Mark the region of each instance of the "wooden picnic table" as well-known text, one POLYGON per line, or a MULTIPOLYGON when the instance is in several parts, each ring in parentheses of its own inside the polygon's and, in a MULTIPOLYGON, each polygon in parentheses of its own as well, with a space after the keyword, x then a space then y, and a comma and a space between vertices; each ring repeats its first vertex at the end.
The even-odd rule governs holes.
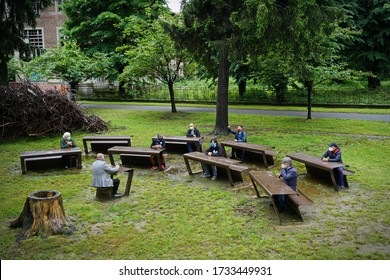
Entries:
MULTIPOLYGON (((167 146, 174 145, 185 145, 185 148, 187 143, 195 144, 196 148, 196 149, 198 152, 202 152, 202 148, 201 141, 203 138, 204 137, 196 137, 178 136, 164 136, 164 138, 166 146, 167 146)), ((167 150, 169 150, 167 147, 167 150)))
POLYGON ((276 155, 277 153, 276 151, 272 151, 273 147, 273 146, 254 144, 244 142, 228 141, 222 141, 221 144, 224 156, 227 157, 226 148, 224 147, 229 147, 237 149, 246 151, 246 152, 258 154, 260 157, 258 158, 263 160, 262 161, 265 167, 267 167, 274 164, 273 157, 273 155, 276 155))
POLYGON ((95 143, 100 144, 104 144, 108 147, 107 149, 110 147, 122 145, 123 146, 131 146, 131 137, 133 136, 87 136, 83 137, 83 144, 85 152, 85 154, 89 154, 87 142, 91 142, 91 146, 95 143))
POLYGON ((26 174, 26 161, 31 160, 43 161, 50 158, 58 156, 67 156, 76 155, 77 157, 77 167, 82 169, 82 165, 81 150, 78 146, 73 148, 60 149, 50 150, 45 150, 33 151, 21 152, 20 155, 22 174, 26 174))
POLYGON ((158 166, 159 170, 163 170, 161 156, 165 149, 164 148, 160 149, 156 149, 140 147, 115 146, 113 147, 108 149, 107 151, 110 159, 110 163, 115 166, 115 162, 113 156, 115 154, 123 154, 127 156, 135 157, 144 156, 155 156, 157 159, 158 166))
POLYGON ((239 173, 241 178, 241 172, 248 170, 248 166, 241 165, 241 161, 227 158, 223 157, 213 156, 209 156, 203 153, 199 152, 193 152, 189 153, 182 154, 189 174, 191 175, 195 174, 193 173, 189 164, 189 160, 197 161, 207 165, 212 165, 225 169, 230 183, 234 187, 234 182, 232 172, 239 173))
POLYGON ((258 190, 257 186, 260 186, 271 200, 274 210, 278 217, 280 224, 281 222, 281 218, 278 209, 272 196, 277 195, 288 195, 297 194, 297 192, 292 189, 278 178, 270 171, 250 171, 249 174, 254 188, 258 197, 260 197, 260 194, 258 190))
MULTIPOLYGON (((337 183, 335 175, 335 171, 338 167, 342 167, 345 165, 340 162, 324 162, 320 157, 309 155, 302 153, 296 153, 292 154, 288 154, 287 156, 296 161, 304 163, 308 173, 318 176, 325 179, 330 179, 335 188, 337 187, 337 183)), ((344 173, 344 178, 345 186, 349 186, 347 181, 346 176, 351 174, 349 171, 344 173)))

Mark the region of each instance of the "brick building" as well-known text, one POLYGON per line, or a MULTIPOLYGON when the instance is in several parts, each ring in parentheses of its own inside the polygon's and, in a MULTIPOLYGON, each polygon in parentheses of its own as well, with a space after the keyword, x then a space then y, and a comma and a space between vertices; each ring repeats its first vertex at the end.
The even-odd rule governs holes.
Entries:
POLYGON ((48 48, 52 48, 56 47, 60 40, 61 36, 61 27, 63 23, 66 19, 66 15, 62 13, 60 5, 64 0, 53 0, 52 4, 44 10, 40 12, 40 16, 37 20, 36 28, 34 29, 30 27, 25 27, 25 38, 28 39, 29 44, 37 48, 43 49, 48 48))

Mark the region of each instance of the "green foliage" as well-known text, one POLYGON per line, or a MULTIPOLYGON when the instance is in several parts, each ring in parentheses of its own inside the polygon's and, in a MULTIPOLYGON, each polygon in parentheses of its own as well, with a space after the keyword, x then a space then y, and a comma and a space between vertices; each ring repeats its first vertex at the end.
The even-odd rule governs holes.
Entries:
POLYGON ((24 27, 27 25, 34 27, 36 23, 36 18, 39 16, 37 8, 41 10, 48 6, 53 2, 50 0, 38 0, 34 1, 28 0, 21 0, 17 1, 13 0, 4 0, 0 2, 0 32, 1 36, 0 45, 0 85, 7 84, 8 82, 8 74, 7 63, 10 57, 14 52, 18 48, 25 44, 23 40, 24 34, 23 35, 24 27))
POLYGON ((74 89, 81 82, 93 77, 104 77, 108 78, 114 76, 116 72, 110 59, 106 54, 96 53, 90 58, 86 56, 74 42, 70 42, 53 49, 49 49, 42 55, 34 59, 27 63, 25 71, 29 77, 38 74, 48 79, 56 78, 60 78, 70 83, 74 89))

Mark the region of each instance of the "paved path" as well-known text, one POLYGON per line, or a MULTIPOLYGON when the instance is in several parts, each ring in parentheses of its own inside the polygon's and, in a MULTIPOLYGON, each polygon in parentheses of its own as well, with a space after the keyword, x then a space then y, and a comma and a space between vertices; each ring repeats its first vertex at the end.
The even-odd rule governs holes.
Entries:
MULTIPOLYGON (((362 120, 381 121, 390 122, 390 114, 372 114, 350 113, 317 112, 312 112, 312 118, 336 118, 347 119, 362 120)), ((229 109, 229 113, 240 114, 253 114, 260 115, 283 116, 295 116, 305 118, 307 117, 307 111, 288 111, 272 110, 250 109, 229 109)), ((172 108, 169 106, 154 106, 124 105, 102 104, 83 104, 84 107, 89 108, 115 109, 126 110, 134 110, 157 111, 169 112, 172 108)), ((178 111, 191 112, 206 112, 215 113, 215 108, 195 107, 180 107, 176 106, 178 111)))

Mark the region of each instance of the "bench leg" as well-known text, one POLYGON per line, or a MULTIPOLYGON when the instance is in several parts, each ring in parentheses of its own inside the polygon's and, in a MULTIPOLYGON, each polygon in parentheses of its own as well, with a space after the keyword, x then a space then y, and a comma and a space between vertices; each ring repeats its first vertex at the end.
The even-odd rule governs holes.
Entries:
POLYGON ((124 194, 125 196, 129 196, 131 187, 132 181, 134 170, 132 169, 126 172, 128 172, 128 177, 126 185, 125 193, 124 194))
POLYGON ((279 211, 275 203, 275 201, 273 197, 271 195, 270 197, 271 201, 275 212, 276 213, 280 224, 282 224, 282 223, 279 211))
POLYGON ((22 158, 20 159, 21 163, 22 174, 26 174, 26 169, 25 162, 24 158, 22 158))
POLYGON ((268 164, 266 154, 264 153, 262 153, 263 162, 265 167, 268 168, 268 164))
POLYGON ((184 158, 184 159, 188 173, 190 174, 188 175, 193 175, 193 173, 189 164, 189 162, 187 158, 184 158))
POLYGON ((89 153, 87 144, 85 140, 83 140, 83 144, 85 152, 85 154, 88 154, 89 153))
POLYGON ((260 194, 255 183, 253 179, 251 177, 252 184, 255 190, 257 197, 260 198, 260 194))
POLYGON ((234 186, 234 185, 233 176, 232 178, 231 170, 228 168, 226 168, 227 174, 231 185, 234 186))

